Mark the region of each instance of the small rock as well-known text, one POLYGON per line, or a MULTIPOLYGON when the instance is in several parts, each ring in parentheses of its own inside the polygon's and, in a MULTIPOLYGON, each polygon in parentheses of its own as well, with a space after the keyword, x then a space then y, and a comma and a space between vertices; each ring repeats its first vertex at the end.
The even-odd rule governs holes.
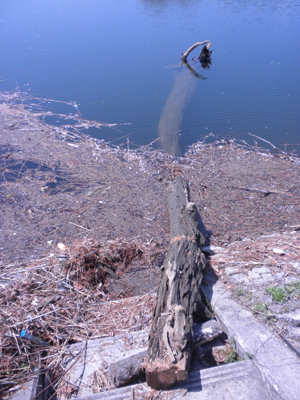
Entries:
POLYGON ((300 327, 300 310, 298 310, 296 311, 291 313, 279 315, 278 314, 277 318, 286 322, 294 327, 300 327))
POLYGON ((239 273, 240 274, 236 274, 230 277, 230 281, 236 285, 245 284, 249 284, 249 280, 246 276, 245 274, 239 273))
POLYGON ((274 275, 275 279, 279 281, 280 280, 284 277, 285 273, 283 272, 279 272, 274 275))
POLYGON ((274 281, 274 276, 271 274, 262 274, 260 279, 259 282, 255 282, 258 284, 268 284, 274 281))
MULTIPOLYGON (((250 272, 252 272, 258 274, 268 274, 270 273, 270 269, 266 267, 257 267, 253 268, 250 272)), ((250 276, 250 273, 249 274, 250 276)))
POLYGON ((289 276, 284 279, 284 284, 288 285, 294 282, 299 281, 299 278, 291 276, 289 276))
POLYGON ((288 334, 289 338, 294 339, 292 340, 300 341, 300 327, 294 328, 296 327, 290 326, 288 328, 288 334))
POLYGON ((235 267, 226 267, 225 269, 225 273, 228 275, 232 275, 238 273, 239 273, 240 269, 239 271, 239 268, 235 267))
POLYGON ((274 280, 274 276, 270 273, 270 269, 266 267, 255 267, 257 268, 253 268, 248 274, 249 278, 253 280, 253 283, 258 284, 266 284, 271 282, 274 280))
POLYGON ((199 324, 195 323, 193 326, 193 330, 194 332, 193 337, 194 345, 198 345, 209 340, 215 339, 223 333, 223 330, 220 324, 215 320, 209 320, 209 321, 199 324))
POLYGON ((252 270, 252 271, 249 272, 248 275, 249 276, 251 280, 256 280, 260 279, 260 276, 262 276, 258 273, 252 270))
POLYGON ((300 262, 296 262, 292 263, 293 268, 298 272, 300 272, 300 262))
POLYGON ((127 330, 125 333, 125 336, 130 344, 132 345, 133 343, 133 338, 132 334, 130 334, 127 330))

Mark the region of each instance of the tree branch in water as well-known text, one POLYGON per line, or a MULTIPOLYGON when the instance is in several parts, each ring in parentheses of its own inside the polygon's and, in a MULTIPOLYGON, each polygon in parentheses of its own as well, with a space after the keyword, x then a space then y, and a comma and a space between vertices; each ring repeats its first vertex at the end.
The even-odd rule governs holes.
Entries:
POLYGON ((207 40, 202 42, 197 42, 190 47, 186 52, 182 54, 181 59, 182 61, 186 61, 187 57, 191 51, 195 49, 196 47, 207 44, 208 43, 209 43, 211 42, 207 40))

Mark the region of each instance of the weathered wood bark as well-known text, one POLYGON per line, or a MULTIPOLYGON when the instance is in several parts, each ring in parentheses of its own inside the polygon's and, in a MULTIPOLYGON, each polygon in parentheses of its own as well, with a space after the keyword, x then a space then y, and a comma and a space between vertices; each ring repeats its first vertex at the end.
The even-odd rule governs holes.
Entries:
POLYGON ((193 334, 192 330, 194 317, 199 317, 203 320, 211 317, 210 313, 206 308, 201 299, 200 287, 205 266, 205 258, 200 247, 204 240, 198 229, 198 225, 195 206, 190 200, 187 183, 178 175, 167 187, 167 201, 170 223, 170 247, 162 268, 162 277, 158 292, 149 339, 149 345, 144 365, 147 383, 155 389, 165 389, 172 386, 175 382, 187 379, 190 364, 193 344, 193 334))
MULTIPOLYGON (((116 387, 120 387, 126 385, 135 383, 139 380, 144 378, 144 370, 143 365, 147 351, 143 350, 137 354, 110 364, 104 373, 116 387)), ((203 323, 198 323, 193 325, 193 349, 196 347, 201 346, 210 341, 212 341, 216 338, 225 335, 221 326, 216 320, 210 320, 203 323)))
POLYGON ((201 45, 206 45, 204 44, 211 43, 207 40, 202 42, 197 42, 190 47, 186 52, 182 54, 181 59, 181 60, 186 61, 187 58, 191 51, 192 51, 197 47, 201 45))

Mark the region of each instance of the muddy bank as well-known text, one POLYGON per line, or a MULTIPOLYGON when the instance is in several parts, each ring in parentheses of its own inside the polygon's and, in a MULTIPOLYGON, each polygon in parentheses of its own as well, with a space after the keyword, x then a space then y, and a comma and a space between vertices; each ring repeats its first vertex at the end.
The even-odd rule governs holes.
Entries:
POLYGON ((143 147, 135 151, 120 147, 113 147, 84 135, 80 141, 66 130, 49 125, 20 105, 1 103, 0 108, 1 137, 0 141, 1 179, 0 193, 1 213, 0 254, 2 264, 17 261, 26 261, 49 254, 55 250, 60 241, 69 247, 73 241, 88 238, 99 240, 123 238, 137 238, 143 242, 152 241, 165 248, 168 242, 168 221, 164 197, 164 179, 173 174, 182 173, 190 183, 192 197, 198 208, 208 240, 215 243, 228 243, 235 240, 271 232, 278 232, 291 229, 300 222, 299 181, 299 160, 285 155, 274 155, 248 147, 240 147, 237 143, 195 144, 183 157, 176 160, 169 155, 149 147, 143 147))
POLYGON ((0 144, 1 154, 1 223, 0 256, 3 263, 28 260, 46 255, 55 249, 58 243, 62 242, 68 246, 74 241, 88 237, 97 240, 124 238, 136 238, 142 241, 154 241, 163 245, 166 237, 166 227, 168 223, 163 196, 163 187, 160 177, 166 157, 162 154, 147 156, 147 149, 138 153, 110 147, 104 143, 85 137, 78 141, 73 135, 62 135, 61 130, 46 124, 23 109, 1 104, 0 109, 1 140, 0 144))

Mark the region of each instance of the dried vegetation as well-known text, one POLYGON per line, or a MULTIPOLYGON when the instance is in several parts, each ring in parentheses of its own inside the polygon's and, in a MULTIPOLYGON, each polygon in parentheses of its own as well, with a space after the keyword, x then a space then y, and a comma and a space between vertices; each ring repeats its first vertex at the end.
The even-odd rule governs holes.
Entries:
POLYGON ((283 153, 273 154, 262 149, 243 144, 225 142, 204 147, 200 144, 193 145, 182 161, 181 169, 190 183, 192 197, 200 214, 210 244, 224 245, 247 237, 254 238, 261 235, 275 232, 292 231, 300 224, 300 158, 283 153))
POLYGON ((0 296, 1 306, 1 336, 0 395, 12 386, 15 391, 23 381, 31 377, 37 369, 45 370, 49 380, 59 383, 65 373, 60 367, 60 363, 69 344, 116 334, 129 330, 133 331, 147 328, 151 320, 155 298, 153 294, 156 288, 143 295, 132 296, 134 285, 130 288, 126 287, 114 298, 107 289, 107 282, 110 278, 110 273, 101 269, 100 265, 104 265, 120 279, 127 268, 135 275, 134 259, 144 262, 148 269, 152 269, 150 259, 155 259, 156 251, 151 245, 143 247, 136 243, 111 242, 106 245, 98 243, 74 245, 67 261, 63 264, 54 256, 20 267, 9 265, 2 269, 2 276, 0 296), (28 332, 30 337, 20 337, 21 330, 28 332))
POLYGON ((241 241, 237 241, 230 244, 225 248, 210 257, 210 263, 214 270, 221 279, 224 274, 224 268, 233 266, 237 269, 237 273, 240 272, 251 271, 251 268, 263 266, 270 268, 273 275, 278 272, 282 272, 285 276, 298 277, 292 265, 300 260, 300 234, 296 230, 292 233, 288 233, 265 235, 259 237, 255 239, 248 239, 241 241))

